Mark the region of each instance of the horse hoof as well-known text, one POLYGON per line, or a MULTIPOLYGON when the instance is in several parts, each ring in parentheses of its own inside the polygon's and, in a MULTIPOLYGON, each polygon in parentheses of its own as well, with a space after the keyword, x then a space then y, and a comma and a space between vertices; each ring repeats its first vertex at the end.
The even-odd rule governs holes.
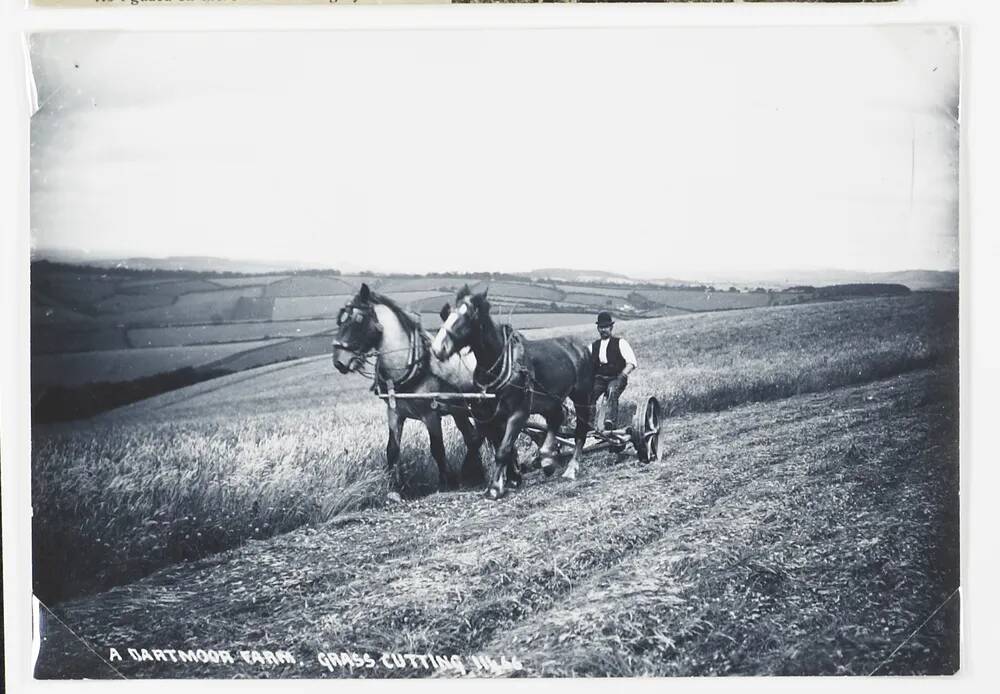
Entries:
POLYGON ((488 499, 493 500, 499 500, 503 496, 503 492, 494 487, 492 487, 487 490, 486 495, 488 499))
POLYGON ((576 480, 576 473, 575 469, 571 468, 567 468, 563 473, 562 478, 569 480, 576 480))
POLYGON ((542 463, 541 467, 543 474, 547 477, 551 477, 556 471, 556 467, 554 463, 553 464, 550 459, 547 463, 542 463))

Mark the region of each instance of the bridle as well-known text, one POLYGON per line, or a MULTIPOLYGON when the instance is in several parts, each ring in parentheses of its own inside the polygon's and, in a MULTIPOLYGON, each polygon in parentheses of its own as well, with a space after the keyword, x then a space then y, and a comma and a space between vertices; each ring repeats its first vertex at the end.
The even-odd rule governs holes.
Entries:
POLYGON ((332 347, 336 349, 341 349, 354 355, 352 362, 356 360, 360 363, 366 363, 381 342, 383 328, 375 316, 373 307, 367 304, 357 305, 353 303, 349 303, 340 309, 337 316, 338 330, 351 320, 360 324, 368 322, 372 324, 375 336, 370 345, 358 347, 348 344, 339 339, 339 335, 333 340, 332 347))
MULTIPOLYGON (((501 353, 494 363, 487 368, 477 367, 473 375, 474 384, 483 392, 495 393, 507 387, 513 380, 516 373, 524 370, 523 366, 518 367, 514 354, 517 333, 507 324, 499 326, 503 337, 503 345, 501 353), (489 376, 489 380, 485 380, 481 375, 489 376), (499 371, 494 374, 499 366, 499 371)), ((473 303, 468 296, 463 298, 453 311, 458 314, 473 322, 478 321, 480 308, 473 303)), ((460 343, 460 339, 446 320, 441 328, 457 347, 460 343)))
POLYGON ((342 308, 338 315, 338 325, 344 325, 346 321, 353 320, 359 323, 369 322, 376 336, 367 347, 357 348, 334 339, 333 347, 343 349, 355 355, 356 359, 366 362, 375 355, 375 365, 372 389, 377 393, 392 391, 400 387, 404 387, 421 376, 429 354, 426 343, 427 339, 419 329, 410 332, 406 370, 401 378, 393 379, 385 378, 382 373, 382 355, 389 353, 376 348, 381 344, 384 331, 383 327, 375 315, 374 307, 370 304, 357 305, 351 302, 342 308))
MULTIPOLYGON (((455 314, 468 316, 468 319, 474 321, 478 320, 478 308, 474 306, 467 296, 461 300, 461 302, 452 310, 455 314)), ((441 329, 452 341, 455 345, 459 345, 460 337, 449 327, 449 320, 445 319, 441 329)))

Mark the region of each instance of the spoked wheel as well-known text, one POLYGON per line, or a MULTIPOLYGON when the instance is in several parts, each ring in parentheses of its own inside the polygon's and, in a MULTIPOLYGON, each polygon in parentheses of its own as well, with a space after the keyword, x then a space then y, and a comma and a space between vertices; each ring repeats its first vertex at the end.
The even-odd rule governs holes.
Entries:
POLYGON ((659 458, 659 450, 658 446, 661 414, 660 405, 657 399, 651 396, 647 400, 637 415, 633 429, 633 442, 638 458, 641 462, 656 462, 659 458))

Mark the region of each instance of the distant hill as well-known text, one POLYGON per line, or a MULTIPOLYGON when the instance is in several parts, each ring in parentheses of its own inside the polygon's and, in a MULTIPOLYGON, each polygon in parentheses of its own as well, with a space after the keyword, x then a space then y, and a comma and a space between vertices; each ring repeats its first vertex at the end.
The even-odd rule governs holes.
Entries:
POLYGON ((637 284, 641 281, 622 274, 596 270, 579 270, 563 268, 542 268, 519 274, 532 279, 549 280, 556 280, 570 282, 611 282, 637 284))
POLYGON ((318 270, 332 270, 327 266, 321 264, 299 261, 261 261, 230 259, 208 256, 174 256, 162 257, 92 258, 86 255, 57 251, 42 251, 33 252, 33 260, 43 260, 104 268, 119 268, 133 270, 156 270, 256 274, 289 271, 318 270))
POLYGON ((886 283, 895 283, 904 285, 913 290, 959 290, 959 272, 916 270, 909 270, 898 272, 872 274, 874 281, 886 283))
POLYGON ((746 286, 758 286, 784 288, 803 285, 814 286, 857 284, 901 284, 912 290, 958 290, 959 272, 922 270, 912 270, 889 272, 868 272, 833 269, 811 270, 754 271, 722 273, 709 273, 701 275, 701 282, 719 285, 731 284, 746 286))

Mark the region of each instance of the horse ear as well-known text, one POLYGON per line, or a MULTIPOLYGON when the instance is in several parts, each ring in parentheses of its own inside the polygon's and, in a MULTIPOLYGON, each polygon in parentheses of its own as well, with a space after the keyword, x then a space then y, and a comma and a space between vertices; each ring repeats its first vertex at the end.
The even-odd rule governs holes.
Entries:
POLYGON ((359 294, 359 298, 363 301, 367 302, 370 298, 371 291, 367 283, 363 283, 360 290, 359 294))
POLYGON ((474 295, 474 303, 487 311, 489 310, 489 303, 487 298, 489 287, 488 287, 479 293, 474 295))
POLYGON ((441 309, 439 314, 443 322, 447 319, 450 314, 451 310, 449 303, 446 303, 441 309))

